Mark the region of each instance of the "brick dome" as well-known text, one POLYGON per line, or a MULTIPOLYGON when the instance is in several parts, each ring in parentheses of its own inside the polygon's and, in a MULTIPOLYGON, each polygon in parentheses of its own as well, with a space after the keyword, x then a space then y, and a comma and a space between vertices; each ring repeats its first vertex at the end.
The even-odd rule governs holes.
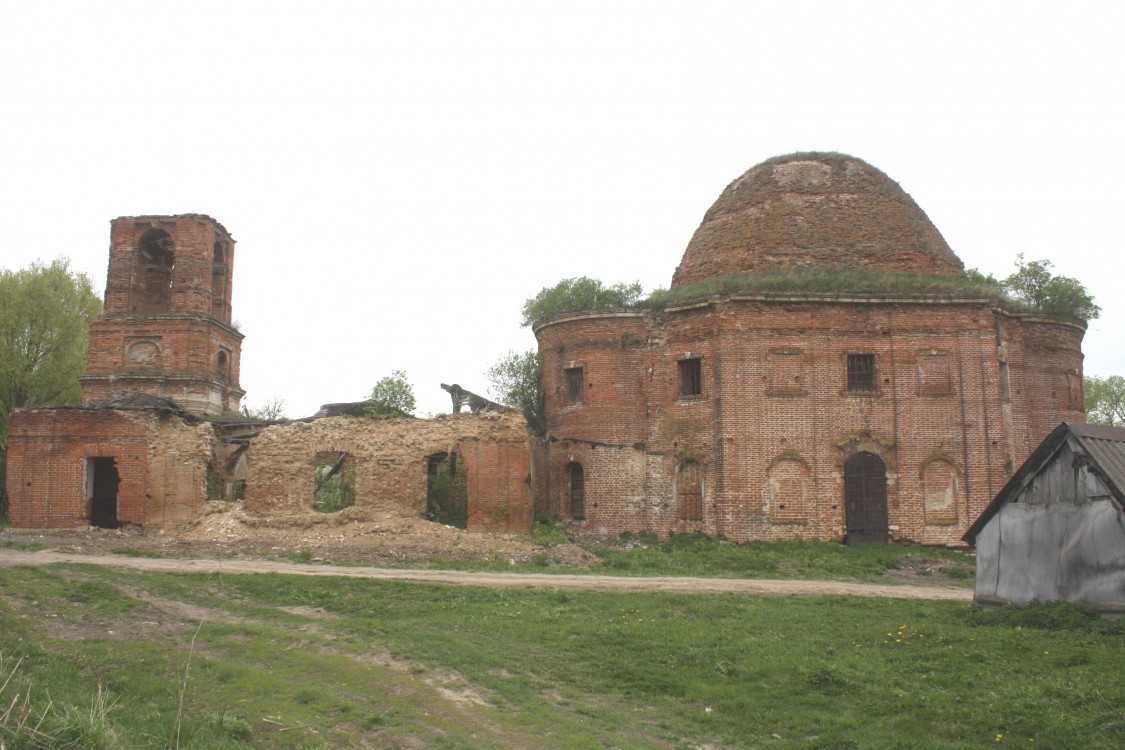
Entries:
POLYGON ((710 277, 778 272, 801 268, 850 269, 905 272, 916 274, 957 276, 964 267, 926 215, 902 188, 879 170, 857 158, 839 154, 810 152, 777 157, 759 164, 731 183, 707 212, 689 244, 671 282, 673 287, 694 283, 710 277))

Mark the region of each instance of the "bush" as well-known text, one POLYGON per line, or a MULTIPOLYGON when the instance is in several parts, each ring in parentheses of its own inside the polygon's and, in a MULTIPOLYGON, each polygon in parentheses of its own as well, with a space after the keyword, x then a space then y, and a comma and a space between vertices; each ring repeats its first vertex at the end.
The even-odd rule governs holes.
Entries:
POLYGON ((510 351, 489 368, 486 374, 489 381, 489 394, 501 404, 521 410, 531 430, 540 435, 545 434, 546 428, 544 413, 545 395, 540 384, 541 359, 536 351, 520 353, 510 351))
POLYGON ((416 403, 414 392, 405 372, 398 370, 392 370, 391 375, 384 377, 375 385, 366 405, 365 412, 367 416, 382 418, 412 418, 416 403))
POLYGON ((599 280, 582 277, 563 279, 553 287, 545 287, 534 297, 527 300, 522 309, 522 326, 529 326, 539 321, 555 317, 566 313, 634 306, 643 292, 643 288, 639 282, 629 284, 619 283, 612 286, 606 286, 599 280))
POLYGON ((1053 263, 1047 260, 1027 261, 1021 253, 1017 258, 1017 271, 1004 280, 1003 286, 1014 298, 1027 304, 1045 315, 1086 321, 1099 318, 1101 308, 1095 304, 1092 297, 1078 280, 1069 277, 1053 275, 1050 270, 1053 263))

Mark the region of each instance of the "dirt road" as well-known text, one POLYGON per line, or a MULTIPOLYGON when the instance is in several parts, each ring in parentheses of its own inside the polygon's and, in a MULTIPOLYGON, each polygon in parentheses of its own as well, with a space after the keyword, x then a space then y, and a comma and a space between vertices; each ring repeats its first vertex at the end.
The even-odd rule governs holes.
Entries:
POLYGON ((0 567, 49 565, 54 564, 86 564, 155 572, 220 574, 225 575, 275 573, 287 575, 336 576, 436 584, 498 588, 537 588, 603 591, 701 593, 737 593, 755 595, 819 596, 836 595, 909 599, 972 601, 972 590, 934 586, 890 585, 831 581, 664 577, 620 577, 616 576, 473 572, 303 564, 264 560, 229 560, 131 557, 119 555, 90 555, 42 551, 32 552, 0 548, 0 567))

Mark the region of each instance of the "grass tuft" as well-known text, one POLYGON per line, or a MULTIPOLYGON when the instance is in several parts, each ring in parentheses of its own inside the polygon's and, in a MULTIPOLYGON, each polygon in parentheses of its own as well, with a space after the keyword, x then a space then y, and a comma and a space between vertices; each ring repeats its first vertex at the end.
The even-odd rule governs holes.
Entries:
POLYGON ((121 747, 116 733, 108 718, 115 705, 104 685, 99 682, 88 709, 69 704, 58 704, 51 700, 47 691, 36 691, 32 682, 21 674, 24 657, 5 669, 5 657, 0 654, 0 747, 29 748, 36 750, 117 750, 121 747))
POLYGON ((1125 635, 1125 618, 1110 620, 1103 617, 1095 610, 1076 603, 1061 601, 1031 601, 1024 609, 1008 605, 994 609, 976 609, 969 612, 969 621, 977 625, 1006 626, 1044 630, 1095 633, 1114 635, 1125 635))

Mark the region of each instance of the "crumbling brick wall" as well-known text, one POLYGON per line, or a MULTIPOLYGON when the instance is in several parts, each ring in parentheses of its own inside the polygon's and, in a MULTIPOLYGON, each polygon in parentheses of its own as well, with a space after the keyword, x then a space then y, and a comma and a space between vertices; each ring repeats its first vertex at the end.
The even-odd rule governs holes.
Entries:
POLYGON ((516 412, 444 415, 431 420, 381 419, 335 417, 265 427, 253 441, 247 453, 246 511, 257 514, 310 512, 313 493, 313 470, 319 456, 346 453, 354 468, 355 506, 378 511, 415 516, 426 510, 427 461, 430 456, 457 453, 464 471, 468 473, 470 531, 500 530, 527 533, 531 522, 531 469, 529 439, 524 418, 516 412))
POLYGON ((244 392, 239 385, 242 334, 231 325, 231 299, 235 242, 223 226, 206 215, 120 217, 111 223, 111 244, 104 313, 90 324, 87 372, 80 378, 85 403, 103 401, 123 391, 137 391, 172 399, 191 412, 213 414, 236 411, 244 392))
POLYGON ((152 526, 189 519, 198 513, 206 496, 207 469, 213 453, 214 433, 209 424, 187 424, 177 416, 147 410, 58 408, 50 409, 19 409, 11 414, 7 471, 10 517, 14 526, 21 528, 60 528, 87 525, 91 522, 89 487, 90 458, 111 458, 119 476, 115 519, 121 524, 152 526))

